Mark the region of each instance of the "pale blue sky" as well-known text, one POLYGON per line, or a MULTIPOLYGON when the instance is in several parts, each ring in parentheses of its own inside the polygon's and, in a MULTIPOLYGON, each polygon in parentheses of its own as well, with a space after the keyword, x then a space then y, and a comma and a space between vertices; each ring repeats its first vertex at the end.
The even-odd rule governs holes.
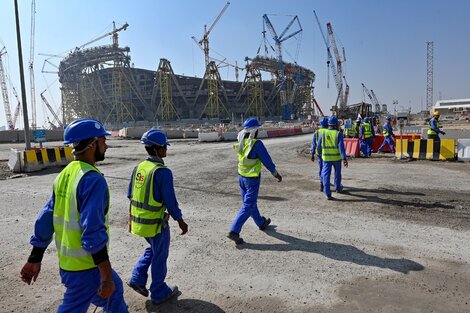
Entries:
MULTIPOLYGON (((225 13, 210 34, 210 45, 214 57, 220 58, 215 51, 231 61, 242 65, 246 56, 254 57, 261 42, 262 14, 268 14, 279 34, 294 15, 298 15, 303 31, 297 63, 316 72, 315 90, 317 99, 326 114, 336 98, 336 89, 330 73, 330 89, 326 88, 327 82, 326 50, 313 13, 316 10, 325 32, 327 22, 331 22, 336 35, 346 52, 345 74, 351 89, 349 104, 364 100, 361 83, 374 90, 380 101, 389 105, 389 110, 393 110, 392 101, 398 100, 399 104, 418 112, 426 105, 426 41, 434 41, 434 101, 440 99, 470 98, 470 0, 396 0, 392 1, 362 0, 233 0, 225 13)), ((52 74, 41 74, 44 58, 37 53, 61 54, 65 56, 68 51, 112 30, 112 20, 119 26, 128 21, 130 28, 119 33, 120 45, 130 47, 132 61, 137 68, 156 69, 160 58, 169 58, 175 73, 201 77, 204 71, 204 55, 190 37, 201 38, 204 24, 211 24, 225 4, 225 0, 152 0, 138 1, 110 0, 92 1, 36 0, 35 65, 38 125, 43 125, 45 109, 38 94, 57 78, 52 74)), ((1 0, 0 5, 0 46, 6 45, 9 57, 3 60, 16 88, 20 93, 13 0, 1 0)), ((29 97, 29 76, 28 72, 31 0, 19 0, 19 6, 28 101, 29 97)), ((59 84, 54 82, 45 95, 56 109, 60 102, 59 84)), ((294 56, 297 41, 293 39, 286 41, 286 49, 294 56)), ((221 69, 222 79, 234 79, 233 70, 221 69)), ((0 126, 6 124, 2 106, 0 116, 0 126)), ((112 40, 106 38, 94 44, 109 44, 112 40)), ((293 61, 288 54, 284 54, 286 61, 293 61)), ((12 93, 9 102, 15 104, 12 93)))

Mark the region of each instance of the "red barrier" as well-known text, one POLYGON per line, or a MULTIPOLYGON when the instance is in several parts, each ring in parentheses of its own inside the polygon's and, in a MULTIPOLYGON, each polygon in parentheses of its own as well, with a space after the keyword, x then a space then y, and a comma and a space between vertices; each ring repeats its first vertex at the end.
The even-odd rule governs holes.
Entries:
MULTIPOLYGON (((382 135, 376 135, 372 142, 372 150, 373 152, 377 152, 379 147, 381 146, 384 140, 384 136, 382 135)), ((394 139, 394 143, 396 143, 396 140, 403 138, 404 140, 408 140, 421 139, 421 134, 405 134, 401 136, 397 134, 395 138, 394 139)), ((386 145, 382 151, 385 152, 391 152, 390 146, 386 145)))
POLYGON ((268 138, 279 137, 280 135, 279 130, 268 130, 267 133, 268 138))
POLYGON ((360 155, 360 150, 359 139, 355 138, 344 138, 345 149, 346 151, 346 155, 350 157, 359 157, 360 155))

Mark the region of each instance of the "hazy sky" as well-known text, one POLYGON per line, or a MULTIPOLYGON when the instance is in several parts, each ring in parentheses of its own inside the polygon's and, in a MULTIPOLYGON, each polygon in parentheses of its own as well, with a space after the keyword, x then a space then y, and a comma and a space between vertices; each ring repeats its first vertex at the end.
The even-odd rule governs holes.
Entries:
MULTIPOLYGON (((470 1, 466 0, 288 0, 232 0, 229 7, 210 34, 211 55, 243 65, 245 56, 254 57, 262 41, 262 16, 267 13, 279 35, 293 16, 298 15, 303 30, 301 39, 297 37, 286 41, 284 59, 292 63, 300 39, 300 47, 297 63, 316 72, 315 95, 326 115, 336 98, 337 92, 330 72, 330 88, 327 87, 326 49, 312 10, 317 12, 325 32, 327 22, 331 22, 339 43, 346 51, 345 73, 350 87, 350 104, 364 100, 361 82, 374 91, 381 102, 389 105, 389 110, 393 111, 392 100, 398 100, 399 106, 410 107, 417 112, 426 106, 426 41, 434 41, 434 102, 440 99, 470 98, 470 1)), ((157 69, 160 57, 169 59, 176 73, 201 77, 204 71, 204 55, 191 37, 201 38, 204 24, 210 25, 225 5, 225 0, 153 0, 138 1, 110 0, 90 1, 36 0, 35 70, 38 126, 44 125, 46 110, 38 94, 49 86, 45 95, 56 109, 61 102, 57 75, 40 73, 46 57, 37 54, 44 53, 64 56, 75 47, 79 46, 112 30, 112 21, 116 21, 117 27, 129 22, 129 28, 119 33, 120 46, 130 46, 132 62, 136 68, 157 69)), ((21 92, 18 66, 14 8, 14 0, 0 0, 0 47, 5 45, 8 52, 4 64, 16 89, 21 92)), ((31 0, 18 0, 28 101, 30 105, 28 62, 30 55, 31 0)), ((224 68, 220 70, 223 79, 234 79, 234 69, 224 68)), ((111 44, 111 37, 94 43, 98 45, 111 44)), ((3 106, 0 115, 0 126, 6 124, 3 106)), ((10 87, 10 101, 13 111, 16 103, 10 87)), ((54 70, 53 66, 47 65, 45 70, 54 70)), ((58 65, 60 59, 49 59, 58 65)))

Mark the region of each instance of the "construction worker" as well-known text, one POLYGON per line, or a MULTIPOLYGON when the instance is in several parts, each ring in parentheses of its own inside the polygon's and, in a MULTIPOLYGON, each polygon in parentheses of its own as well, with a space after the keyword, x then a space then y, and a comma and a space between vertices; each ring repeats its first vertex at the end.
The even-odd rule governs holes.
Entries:
POLYGON ((356 135, 356 131, 355 126, 351 121, 351 119, 349 119, 350 128, 345 128, 343 133, 345 138, 354 138, 356 135))
POLYGON ((370 122, 370 117, 365 117, 364 121, 360 127, 360 131, 359 135, 360 141, 360 147, 364 155, 364 157, 370 157, 372 152, 372 141, 374 136, 375 138, 375 132, 370 122))
POLYGON ((343 192, 343 187, 341 183, 342 176, 341 175, 341 159, 345 167, 348 167, 348 163, 343 140, 343 134, 338 131, 338 121, 335 116, 331 116, 328 120, 328 129, 320 135, 318 143, 318 153, 323 161, 323 165, 322 176, 324 188, 324 193, 328 201, 332 199, 330 187, 330 178, 333 166, 335 171, 334 182, 335 191, 339 193, 343 192))
POLYGON ((271 223, 271 219, 260 215, 257 204, 258 193, 260 188, 262 163, 270 173, 281 183, 283 177, 277 172, 276 167, 262 141, 257 139, 258 129, 261 125, 259 121, 255 118, 248 118, 243 125, 243 130, 238 133, 238 143, 233 145, 238 157, 238 181, 243 203, 236 217, 231 226, 230 233, 226 236, 237 244, 241 244, 245 242, 240 236, 241 229, 249 217, 251 217, 260 230, 265 230, 267 226, 271 223))
POLYGON ((378 153, 381 153, 383 149, 388 144, 390 147, 392 153, 395 154, 394 140, 393 140, 395 137, 391 123, 391 118, 390 116, 386 116, 386 121, 384 125, 383 126, 383 130, 382 132, 384 137, 384 141, 378 149, 378 153))
POLYGON ((183 235, 187 233, 188 227, 184 220, 175 195, 172 172, 164 164, 163 158, 167 157, 167 147, 170 145, 165 134, 159 130, 152 129, 144 133, 139 143, 144 144, 148 155, 147 159, 134 168, 128 190, 128 197, 130 201, 130 215, 129 220, 131 233, 140 237, 144 237, 149 245, 134 267, 131 279, 126 283, 137 292, 147 298, 151 292, 151 301, 155 304, 160 304, 179 294, 178 286, 168 286, 165 282, 167 271, 167 259, 169 254, 170 236, 170 229, 168 223, 170 216, 177 221, 183 235), (151 282, 149 290, 146 288, 149 268, 151 268, 151 282))
POLYGON ((361 117, 357 117, 356 122, 354 126, 355 134, 354 133, 354 138, 359 138, 360 128, 362 122, 362 118, 361 117))
POLYGON ((41 211, 35 223, 34 233, 29 242, 34 246, 27 262, 21 270, 21 278, 25 283, 30 284, 36 280, 40 271, 43 255, 54 234, 58 254, 61 280, 66 289, 62 303, 59 307, 57 312, 86 312, 90 304, 103 307, 103 312, 129 312, 123 297, 123 283, 119 276, 112 268, 108 257, 109 233, 108 219, 109 207, 109 190, 105 179, 102 174, 95 166, 96 162, 104 160, 107 148, 105 136, 110 135, 99 121, 92 119, 80 119, 69 124, 64 131, 64 144, 73 144, 73 153, 76 159, 69 163, 54 180, 52 196, 41 211))
POLYGON ((312 140, 311 151, 311 159, 313 163, 315 160, 315 155, 317 155, 318 159, 319 172, 318 172, 320 180, 320 190, 322 193, 324 186, 323 187, 322 175, 322 165, 323 163, 321 157, 318 157, 317 147, 318 143, 318 139, 320 135, 321 134, 328 129, 328 118, 326 117, 322 117, 320 121, 320 128, 316 131, 314 132, 312 140))
POLYGON ((434 111, 433 116, 434 117, 430 119, 429 124, 429 128, 427 132, 427 135, 428 139, 432 139, 438 141, 440 140, 439 134, 445 135, 446 134, 444 131, 440 130, 441 126, 439 121, 440 115, 439 111, 434 111))

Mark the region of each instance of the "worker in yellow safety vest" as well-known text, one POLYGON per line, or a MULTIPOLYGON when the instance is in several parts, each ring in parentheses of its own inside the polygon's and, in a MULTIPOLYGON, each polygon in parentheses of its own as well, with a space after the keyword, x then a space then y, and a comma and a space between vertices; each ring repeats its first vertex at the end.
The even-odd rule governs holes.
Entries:
POLYGON ((446 133, 440 129, 442 128, 439 121, 440 115, 439 111, 434 111, 433 116, 434 117, 430 119, 428 126, 429 124, 429 128, 427 132, 427 137, 428 139, 432 139, 438 141, 440 140, 439 134, 445 135, 446 133))
POLYGON ((243 125, 243 130, 239 132, 237 137, 238 143, 233 145, 238 157, 238 181, 243 204, 231 226, 230 231, 227 237, 232 240, 237 244, 243 244, 244 240, 240 236, 241 229, 246 221, 251 217, 260 230, 265 230, 271 222, 271 219, 265 217, 260 214, 257 204, 258 195, 261 181, 261 174, 262 164, 281 183, 282 177, 278 172, 267 150, 262 141, 257 139, 258 133, 258 128, 262 125, 257 118, 248 118, 243 125))
POLYGON ((123 283, 117 273, 112 269, 108 254, 109 234, 108 218, 109 210, 109 190, 105 179, 101 172, 94 166, 96 162, 104 160, 107 148, 105 136, 110 135, 99 121, 92 119, 80 119, 69 124, 64 131, 64 144, 73 144, 73 152, 75 159, 66 166, 54 180, 52 196, 43 208, 36 221, 34 233, 30 241, 33 246, 31 254, 21 271, 21 279, 28 284, 33 283, 38 277, 41 267, 41 262, 45 251, 55 232, 55 240, 59 261, 61 280, 66 289, 62 303, 59 307, 57 312, 86 312, 91 302, 97 306, 103 306, 103 312, 127 313, 128 309, 123 297, 123 283))
POLYGON ((183 235, 187 233, 188 227, 184 220, 176 198, 171 170, 165 166, 163 159, 167 156, 167 148, 170 144, 165 134, 159 130, 153 129, 144 133, 139 143, 144 144, 149 157, 134 168, 128 190, 128 197, 130 201, 130 232, 139 237, 143 237, 149 245, 134 267, 131 277, 127 284, 138 293, 145 297, 149 297, 149 290, 151 301, 155 304, 160 304, 178 295, 179 291, 178 287, 169 285, 165 281, 167 270, 167 259, 169 254, 170 236, 170 230, 168 222, 170 216, 177 221, 183 235), (149 268, 151 271, 151 280, 150 289, 146 288, 149 268))
POLYGON ((364 157, 370 157, 372 152, 372 141, 374 136, 375 138, 375 132, 370 122, 370 118, 369 117, 365 117, 364 122, 361 124, 359 137, 360 141, 360 146, 361 150, 363 153, 364 157))

